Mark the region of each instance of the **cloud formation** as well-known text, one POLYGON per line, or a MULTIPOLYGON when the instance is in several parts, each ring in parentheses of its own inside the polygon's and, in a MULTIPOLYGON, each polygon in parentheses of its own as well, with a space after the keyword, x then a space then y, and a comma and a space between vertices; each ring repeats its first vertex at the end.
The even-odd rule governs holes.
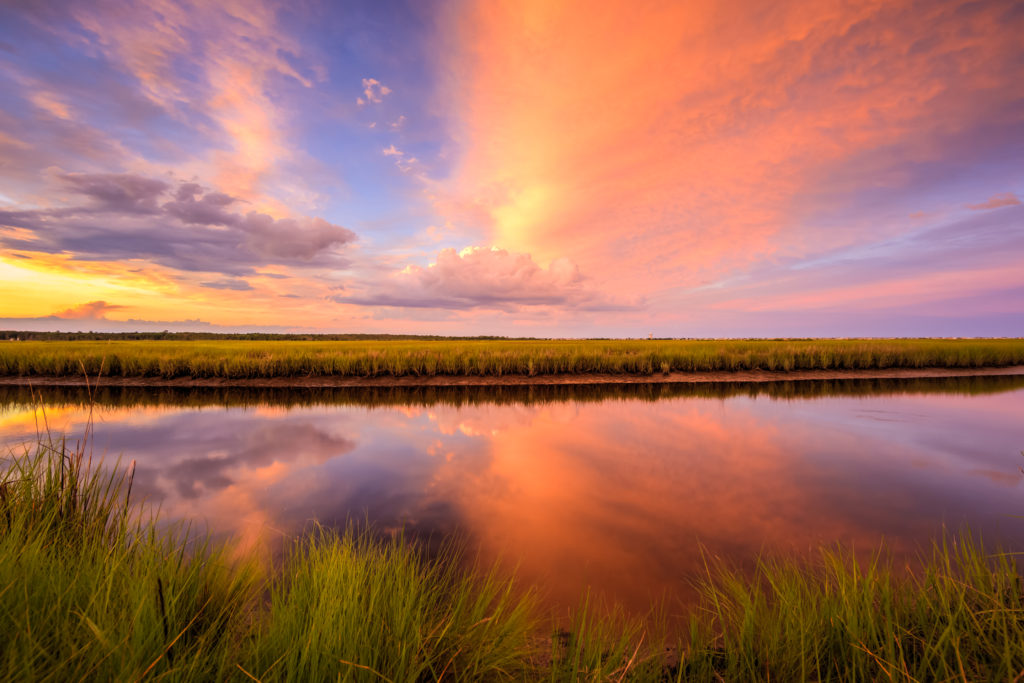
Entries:
POLYGON ((493 241, 544 259, 565 254, 587 272, 601 272, 612 291, 658 294, 663 301, 703 282, 741 274, 759 266, 898 235, 913 228, 906 214, 934 204, 939 187, 959 188, 965 174, 983 180, 1015 173, 1005 161, 1024 152, 1017 82, 1024 51, 1019 39, 1024 16, 1013 2, 924 1, 741 4, 654 2, 638 6, 607 4, 599 13, 585 0, 555 3, 528 0, 516 3, 464 2, 450 14, 447 95, 459 122, 462 156, 439 208, 477 206, 493 241))
POLYGON ((278 175, 286 163, 301 155, 288 139, 286 117, 279 100, 270 94, 284 79, 309 89, 326 76, 322 67, 308 56, 301 43, 279 26, 277 8, 272 2, 241 2, 234 0, 213 4, 183 0, 158 0, 142 4, 113 2, 73 5, 68 9, 93 49, 136 80, 143 97, 175 120, 203 129, 219 141, 205 161, 213 184, 249 201, 263 199, 266 179, 278 175))
POLYGON ((1024 14, 1015 0, 893 0, 889 2, 647 2, 631 5, 583 2, 452 0, 420 11, 395 3, 284 5, 276 0, 0 3, 0 93, 0 315, 20 317, 71 309, 82 301, 115 301, 142 319, 194 318, 227 324, 312 320, 324 329, 558 335, 680 335, 914 332, 922 319, 943 321, 942 333, 1024 334, 1019 308, 1024 247, 1017 238, 1024 187, 1024 101, 1018 96, 1024 14), (442 251, 466 245, 501 245, 506 255, 442 251), (330 297, 362 306, 323 306, 330 297))
POLYGON ((1020 200, 1013 192, 1007 192, 994 195, 984 202, 975 204, 969 204, 967 207, 973 210, 988 210, 1010 206, 1022 205, 1020 200))
MULTIPOLYGON (((7 248, 53 253, 70 252, 78 259, 98 260, 143 259, 184 271, 221 273, 234 276, 252 274, 256 267, 272 264, 301 265, 315 263, 340 265, 338 249, 356 240, 354 232, 318 217, 276 218, 262 212, 233 210, 242 202, 221 192, 206 192, 197 183, 180 183, 172 193, 171 183, 131 174, 98 174, 76 173, 57 176, 65 189, 83 198, 85 202, 52 209, 0 211, 0 226, 20 230, 0 234, 0 245, 7 248)), ((237 281, 232 281, 231 289, 246 289, 237 281)), ((223 287, 223 282, 205 285, 223 287)))
POLYGON ((383 102, 383 98, 392 92, 390 88, 374 78, 363 78, 362 83, 363 89, 362 96, 358 97, 356 101, 358 105, 362 106, 368 103, 379 104, 383 102))
POLYGON ((61 174, 57 176, 63 182, 66 188, 93 201, 90 209, 97 212, 134 213, 153 214, 158 213, 157 199, 169 188, 168 184, 162 181, 129 174, 100 173, 96 174, 82 173, 78 174, 61 174))
POLYGON ((336 302, 372 306, 454 309, 461 310, 479 308, 504 309, 523 306, 552 306, 577 308, 585 310, 620 310, 634 307, 627 303, 615 302, 591 289, 577 266, 566 258, 555 259, 545 269, 537 264, 529 254, 515 253, 499 248, 470 247, 460 251, 450 248, 439 251, 435 262, 425 267, 410 265, 381 282, 373 283, 363 295, 332 297, 336 302))
POLYGON ((53 317, 62 319, 79 320, 105 320, 107 312, 124 308, 124 306, 109 304, 105 301, 92 301, 55 313, 53 317))
MULTIPOLYGON (((129 318, 120 320, 107 318, 103 316, 92 318, 87 317, 71 318, 60 317, 56 315, 33 317, 0 317, 0 330, 81 332, 85 331, 100 332, 188 332, 243 333, 261 332, 270 333, 309 333, 315 331, 312 327, 288 326, 255 323, 246 325, 218 325, 202 319, 156 320, 129 318)), ((112 304, 104 312, 121 308, 112 304)))

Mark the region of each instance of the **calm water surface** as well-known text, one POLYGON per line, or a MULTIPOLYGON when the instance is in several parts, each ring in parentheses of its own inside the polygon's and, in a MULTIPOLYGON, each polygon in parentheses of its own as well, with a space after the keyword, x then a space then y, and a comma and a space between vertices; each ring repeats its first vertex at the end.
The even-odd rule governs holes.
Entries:
MULTIPOLYGON (((163 517, 199 520, 217 535, 270 546, 314 520, 342 526, 348 517, 367 519, 384 531, 404 528, 407 535, 436 538, 459 533, 486 562, 495 559, 517 566, 521 578, 543 587, 553 607, 575 604, 586 586, 640 613, 662 594, 687 599, 687 581, 701 570, 700 547, 742 565, 763 552, 801 554, 823 543, 843 542, 867 551, 885 538, 896 554, 910 556, 946 528, 968 525, 991 541, 1024 549, 1024 493, 1020 466, 1024 464, 1024 376, 947 380, 817 382, 704 386, 294 391, 104 390, 96 394, 94 452, 136 461, 135 491, 161 506, 163 517)), ((33 439, 42 413, 25 389, 0 388, 0 441, 8 445, 33 439)), ((51 430, 81 435, 88 413, 82 391, 51 389, 39 394, 51 430)))

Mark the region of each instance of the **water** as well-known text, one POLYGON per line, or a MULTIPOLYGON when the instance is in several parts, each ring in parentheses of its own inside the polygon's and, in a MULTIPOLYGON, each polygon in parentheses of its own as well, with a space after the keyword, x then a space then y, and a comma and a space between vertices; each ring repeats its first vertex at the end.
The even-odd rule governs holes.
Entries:
MULTIPOLYGON (((884 539, 899 561, 911 558, 946 528, 968 526, 988 541, 1024 550, 1024 495, 1021 470, 1024 460, 1024 376, 940 380, 797 382, 751 385, 303 390, 269 391, 104 389, 95 395, 93 451, 137 463, 134 492, 159 505, 164 519, 187 519, 247 547, 273 547, 314 521, 342 526, 349 517, 370 521, 378 530, 434 541, 457 533, 484 562, 499 560, 542 589, 555 610, 575 604, 586 587, 641 614, 660 596, 689 600, 688 584, 703 568, 702 552, 744 566, 761 553, 804 555, 822 544, 843 543, 868 553, 884 539)), ((0 386, 0 442, 11 444, 33 439, 43 414, 27 389, 0 386)), ((48 389, 36 394, 51 430, 81 435, 89 413, 84 390, 48 389)))

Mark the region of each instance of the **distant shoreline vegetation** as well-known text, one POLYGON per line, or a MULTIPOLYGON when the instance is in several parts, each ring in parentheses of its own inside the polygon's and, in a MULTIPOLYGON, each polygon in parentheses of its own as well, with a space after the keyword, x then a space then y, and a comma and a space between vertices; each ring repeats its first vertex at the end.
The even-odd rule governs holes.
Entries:
POLYGON ((0 344, 0 377, 104 377, 245 379, 335 377, 482 377, 608 374, 629 375, 744 371, 861 370, 945 368, 952 369, 1002 367, 1024 364, 1024 339, 841 339, 791 340, 571 340, 386 338, 317 341, 217 339, 128 340, 116 334, 102 340, 33 340, 0 344))
POLYGON ((470 336, 448 335, 370 333, 277 333, 255 332, 224 333, 220 332, 175 332, 167 331, 125 332, 0 330, 0 340, 9 341, 155 341, 159 340, 176 341, 317 341, 543 341, 681 341, 702 342, 747 341, 787 342, 806 341, 933 341, 949 340, 962 341, 1021 340, 1015 337, 772 337, 672 337, 620 338, 602 337, 580 338, 536 337, 512 337, 500 335, 474 335, 470 336))

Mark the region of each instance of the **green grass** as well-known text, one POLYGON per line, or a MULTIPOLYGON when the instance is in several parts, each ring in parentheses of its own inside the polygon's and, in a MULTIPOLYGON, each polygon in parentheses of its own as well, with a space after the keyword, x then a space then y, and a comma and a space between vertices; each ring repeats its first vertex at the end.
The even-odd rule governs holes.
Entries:
POLYGON ((865 564, 842 550, 823 550, 816 565, 788 559, 760 561, 751 575, 709 559, 700 587, 702 597, 681 640, 669 641, 651 622, 606 609, 585 597, 562 630, 539 618, 533 593, 486 568, 466 569, 452 549, 431 560, 401 539, 315 528, 294 543, 280 567, 271 571, 233 556, 230 548, 197 543, 181 528, 165 529, 129 501, 130 471, 93 467, 81 447, 72 451, 63 442, 45 442, 8 460, 0 491, 0 678, 7 680, 471 681, 513 680, 560 681, 767 681, 774 680, 1013 681, 1024 671, 1024 599, 1019 571, 1009 555, 991 555, 965 535, 935 545, 918 572, 894 571, 881 551, 865 564))
POLYGON ((0 678, 7 680, 130 680, 144 676, 191 680, 214 679, 229 668, 232 645, 240 640, 245 611, 255 594, 256 574, 251 564, 228 564, 226 550, 189 545, 179 529, 158 533, 154 523, 126 504, 130 480, 123 474, 105 474, 89 466, 84 450, 70 451, 63 442, 43 442, 35 450, 10 459, 0 490, 0 634, 0 678))
POLYGON ((1020 575, 1012 556, 989 554, 966 534, 935 544, 919 572, 897 576, 880 552, 864 567, 843 550, 822 550, 817 566, 801 566, 790 560, 760 561, 752 578, 712 563, 702 585, 704 617, 692 622, 687 656, 676 675, 685 680, 712 680, 716 674, 727 680, 807 680, 1004 681, 1020 680, 1024 671, 1024 601, 1020 575))
POLYGON ((908 368, 973 368, 1024 364, 1024 340, 920 340, 644 341, 537 341, 533 340, 475 341, 157 341, 103 341, 5 342, 0 345, 0 376, 112 376, 116 377, 253 379, 278 377, 485 376, 609 373, 650 375, 655 373, 763 370, 773 371, 908 368))
POLYGON ((3 680, 246 680, 253 676, 265 681, 356 680, 517 680, 530 660, 524 656, 533 627, 530 595, 513 594, 511 582, 492 573, 461 572, 451 552, 429 562, 401 540, 380 541, 365 533, 318 530, 296 542, 281 571, 265 577, 253 562, 234 560, 230 548, 195 544, 181 528, 159 531, 155 521, 127 503, 131 478, 90 466, 83 450, 70 452, 63 443, 41 443, 37 450, 11 458, 0 489, 0 673, 3 680))
POLYGON ((320 528, 298 542, 286 562, 287 569, 271 581, 269 608, 243 656, 246 668, 258 679, 305 681, 351 677, 366 678, 368 672, 393 681, 438 680, 446 676, 461 680, 519 679, 524 672, 533 623, 531 597, 514 595, 512 582, 493 573, 460 573, 456 559, 449 553, 427 562, 417 557, 415 549, 397 539, 382 542, 350 531, 339 536, 336 532, 320 528))

